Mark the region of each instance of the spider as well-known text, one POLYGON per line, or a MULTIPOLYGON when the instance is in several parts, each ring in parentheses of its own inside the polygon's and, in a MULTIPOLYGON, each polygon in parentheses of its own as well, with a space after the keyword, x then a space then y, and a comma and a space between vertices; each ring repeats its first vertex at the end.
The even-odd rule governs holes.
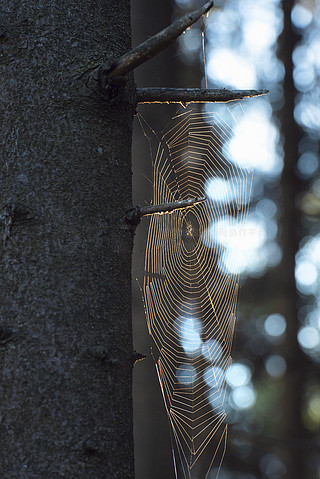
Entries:
POLYGON ((191 223, 192 222, 188 222, 186 228, 186 232, 187 236, 193 236, 193 227, 191 223))

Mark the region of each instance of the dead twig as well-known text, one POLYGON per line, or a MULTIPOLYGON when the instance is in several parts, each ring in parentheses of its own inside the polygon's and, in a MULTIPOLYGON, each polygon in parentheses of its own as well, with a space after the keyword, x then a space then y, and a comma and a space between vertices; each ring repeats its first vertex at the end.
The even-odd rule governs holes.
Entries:
POLYGON ((110 59, 93 71, 91 76, 95 80, 99 79, 100 84, 104 89, 108 89, 113 82, 119 83, 119 79, 124 77, 135 68, 156 55, 166 48, 172 43, 189 27, 211 9, 214 3, 210 0, 205 5, 177 20, 172 24, 163 30, 136 47, 118 59, 110 61, 110 59))
POLYGON ((137 88, 137 103, 180 103, 184 104, 193 103, 222 102, 226 102, 259 96, 267 94, 269 90, 238 90, 216 89, 179 88, 137 88))
POLYGON ((132 225, 138 225, 142 217, 145 216, 157 214, 166 214, 171 213, 174 211, 191 207, 192 207, 207 200, 205 197, 198 197, 164 204, 145 206, 143 207, 137 206, 127 211, 126 218, 126 222, 132 225))

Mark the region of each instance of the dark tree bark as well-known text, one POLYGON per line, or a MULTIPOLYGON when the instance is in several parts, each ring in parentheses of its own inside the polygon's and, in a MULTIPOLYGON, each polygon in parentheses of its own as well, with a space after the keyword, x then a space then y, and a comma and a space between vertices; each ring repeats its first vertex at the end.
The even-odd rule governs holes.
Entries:
MULTIPOLYGON (((147 359, 137 364, 134 370, 135 424, 136 475, 140 479, 160 479, 174 477, 171 449, 169 427, 157 376, 152 358, 150 354, 150 341, 147 331, 141 293, 137 283, 133 281, 133 322, 134 344, 138 351, 149 355, 147 359)), ((132 5, 132 17, 133 45, 137 45, 171 23, 174 4, 174 0, 133 0, 132 5)), ((135 72, 135 79, 138 87, 163 86, 177 87, 185 84, 180 82, 179 67, 180 63, 177 51, 177 41, 157 56, 137 68, 135 72)), ((145 205, 152 197, 152 183, 146 180, 145 176, 152 180, 153 171, 147 142, 141 144, 141 128, 136 127, 133 141, 134 204, 145 205)), ((139 105, 137 111, 144 116, 156 132, 160 132, 177 109, 175 105, 139 105)), ((144 219, 136 230, 135 241, 135 252, 133 258, 133 269, 135 276, 141 280, 143 276, 145 244, 147 232, 148 220, 144 219)))
MULTIPOLYGON (((149 355, 146 360, 138 364, 134 371, 135 413, 135 431, 136 473, 139 479, 160 479, 174 477, 169 425, 158 380, 152 358, 150 354, 150 339, 147 332, 140 289, 134 284, 133 304, 135 345, 139 351, 149 355)), ((192 65, 184 65, 177 41, 157 56, 138 67, 135 73, 137 87, 200 87, 202 74, 199 67, 200 61, 192 65)), ((186 10, 177 8, 174 0, 135 0, 132 4, 133 38, 134 45, 140 43, 171 23, 174 19, 186 14, 186 10)), ((152 183, 147 181, 145 177, 152 179, 153 174, 149 146, 146 141, 142 149, 141 140, 141 128, 137 127, 134 142, 134 173, 135 197, 134 204, 145 205, 152 197, 152 183)), ((177 105, 139 105, 138 110, 153 128, 156 133, 160 133, 177 111, 177 105)), ((144 262, 145 242, 147 231, 148 219, 144 219, 137 229, 135 239, 135 252, 133 260, 133 270, 136 276, 141 280, 143 273, 144 262)), ((191 11, 206 2, 193 2, 189 7, 191 11)))
POLYGON ((0 97, 2 124, 1 202, 2 228, 6 238, 0 245, 1 266, 0 281, 0 339, 1 373, 0 475, 2 479, 23 478, 55 479, 59 477, 97 479, 133 477, 133 453, 131 387, 132 360, 131 339, 131 261, 132 237, 122 218, 131 203, 131 131, 133 111, 133 89, 130 81, 125 99, 111 104, 85 84, 85 72, 106 60, 108 55, 120 56, 130 48, 130 6, 128 1, 3 0, 1 7, 1 56, 0 97))
MULTIPOLYGON (((160 30, 168 26, 172 21, 173 0, 163 0, 160 2, 157 0, 137 0, 132 6, 133 44, 137 45, 141 43, 152 36, 160 30)), ((136 80, 139 87, 162 86, 171 86, 169 87, 179 86, 176 77, 176 68, 172 65, 177 52, 177 44, 174 43, 158 55, 147 62, 138 67, 135 73, 136 80)))
POLYGON ((282 303, 279 308, 287 319, 286 339, 282 349, 287 363, 287 370, 283 385, 282 408, 282 434, 288 443, 283 452, 283 456, 287 471, 287 476, 291 479, 299 479, 306 476, 306 454, 301 446, 304 442, 307 437, 302 422, 302 413, 304 386, 307 362, 298 344, 297 336, 300 326, 298 315, 298 295, 295 280, 295 258, 299 248, 299 241, 302 236, 300 218, 298 207, 298 198, 301 191, 301 185, 296 175, 296 169, 299 153, 299 142, 301 138, 301 132, 294 118, 294 111, 296 91, 293 80, 293 69, 292 54, 299 40, 298 35, 294 32, 291 22, 291 2, 283 1, 284 27, 280 40, 280 58, 285 66, 284 91, 284 106, 281 112, 281 129, 284 141, 284 166, 281 179, 282 199, 281 238, 283 258, 280 267, 280 279, 282 286, 282 303), (290 445, 293 441, 301 445, 295 448, 290 445))

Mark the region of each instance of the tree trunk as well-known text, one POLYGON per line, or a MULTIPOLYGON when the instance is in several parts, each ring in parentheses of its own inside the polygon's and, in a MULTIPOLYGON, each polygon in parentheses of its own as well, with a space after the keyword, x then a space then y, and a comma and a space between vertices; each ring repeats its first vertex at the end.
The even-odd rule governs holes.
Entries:
POLYGON ((4 240, 0 245, 1 265, 0 288, 0 347, 2 378, 0 394, 1 421, 0 428, 0 476, 4 479, 20 478, 71 479, 133 478, 133 455, 131 385, 132 363, 131 334, 131 261, 132 237, 122 218, 131 201, 131 134, 133 110, 133 87, 129 82, 126 100, 111 104, 85 84, 85 71, 106 60, 108 55, 120 56, 130 48, 130 6, 128 1, 40 0, 2 0, 0 100, 2 121, 1 216, 4 240))
MULTIPOLYGON (((135 281, 133 285, 134 344, 140 352, 148 354, 148 358, 136 366, 134 374, 136 475, 141 479, 159 479, 175 477, 170 436, 170 428, 156 371, 150 352, 150 340, 147 330, 140 289, 135 281)), ((177 41, 155 57, 137 68, 135 76, 138 87, 201 87, 200 60, 191 66, 184 63, 177 41)), ((206 2, 191 2, 186 9, 178 8, 174 0, 136 0, 132 3, 133 37, 134 44, 140 43, 171 23, 175 19, 204 4, 206 2)), ((141 127, 137 125, 133 152, 134 190, 135 204, 145 205, 152 197, 152 184, 153 174, 153 165, 148 141, 141 142, 142 132, 141 127)), ((166 127, 172 116, 177 114, 178 108, 176 104, 139 105, 138 110, 158 135, 166 127)), ((149 220, 145 218, 140 224, 135 237, 135 251, 133 259, 133 271, 142 283, 144 267, 145 244, 149 220)), ((147 133, 154 142, 155 138, 147 129, 147 133)))
POLYGON ((287 364, 287 370, 283 384, 284 390, 282 400, 282 434, 288 443, 283 455, 287 471, 287 477, 291 479, 300 479, 305 477, 305 451, 300 447, 306 437, 306 433, 302 424, 302 411, 306 360, 298 344, 297 336, 300 326, 298 315, 298 295, 295 280, 295 257, 299 249, 299 240, 301 236, 301 226, 299 212, 297 207, 301 186, 296 175, 296 168, 299 152, 298 148, 301 137, 301 133, 294 119, 294 109, 296 92, 293 80, 293 67, 292 56, 294 49, 298 42, 298 36, 293 30, 291 23, 291 2, 283 1, 284 27, 280 40, 280 50, 279 55, 285 67, 284 90, 284 106, 281 112, 281 129, 284 141, 284 166, 281 179, 282 197, 281 239, 283 253, 280 272, 280 276, 283 287, 282 306, 281 311, 287 319, 286 339, 282 348, 287 364), (295 449, 289 444, 293 443, 300 444, 295 449))
MULTIPOLYGON (((134 344, 139 352, 147 354, 148 358, 135 366, 134 377, 135 418, 135 458, 136 476, 140 479, 160 479, 174 477, 169 427, 156 371, 150 353, 150 340, 147 330, 141 292, 136 281, 133 281, 133 320, 134 344)), ((137 45, 157 32, 166 27, 172 22, 174 0, 135 0, 132 4, 133 45, 137 45)), ((155 57, 138 67, 135 72, 135 79, 138 87, 162 86, 179 87, 177 69, 177 41, 155 57)), ((145 178, 153 179, 153 165, 148 142, 141 142, 142 129, 138 124, 134 131, 133 150, 133 164, 134 204, 145 205, 152 197, 152 183, 145 178)), ((170 116, 170 112, 174 113, 177 109, 176 105, 139 105, 138 111, 148 122, 156 132, 160 132, 167 123, 170 116)), ((149 222, 146 217, 136 230, 133 260, 133 270, 135 275, 142 282, 144 267, 145 244, 149 222)))

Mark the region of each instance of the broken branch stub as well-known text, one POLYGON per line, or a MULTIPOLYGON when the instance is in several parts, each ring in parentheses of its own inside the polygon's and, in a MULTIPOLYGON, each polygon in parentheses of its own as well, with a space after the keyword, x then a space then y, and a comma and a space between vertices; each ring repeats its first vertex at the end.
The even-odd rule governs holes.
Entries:
POLYGON ((213 4, 213 0, 211 0, 198 9, 177 20, 172 24, 163 30, 136 47, 121 57, 110 64, 110 61, 103 64, 99 67, 99 73, 100 77, 108 77, 108 81, 102 81, 103 84, 108 85, 112 79, 117 78, 124 77, 135 68, 156 55, 166 48, 172 43, 189 27, 212 8, 213 4))
POLYGON ((142 207, 138 206, 132 208, 127 211, 126 218, 126 222, 132 225, 137 226, 140 222, 142 217, 145 216, 157 214, 166 214, 171 213, 177 210, 192 207, 207 200, 206 197, 195 197, 197 198, 192 198, 164 204, 146 206, 142 207))
POLYGON ((193 103, 222 102, 226 102, 259 96, 267 94, 269 90, 238 90, 216 89, 179 88, 149 88, 137 88, 137 103, 180 103, 184 104, 193 103))

